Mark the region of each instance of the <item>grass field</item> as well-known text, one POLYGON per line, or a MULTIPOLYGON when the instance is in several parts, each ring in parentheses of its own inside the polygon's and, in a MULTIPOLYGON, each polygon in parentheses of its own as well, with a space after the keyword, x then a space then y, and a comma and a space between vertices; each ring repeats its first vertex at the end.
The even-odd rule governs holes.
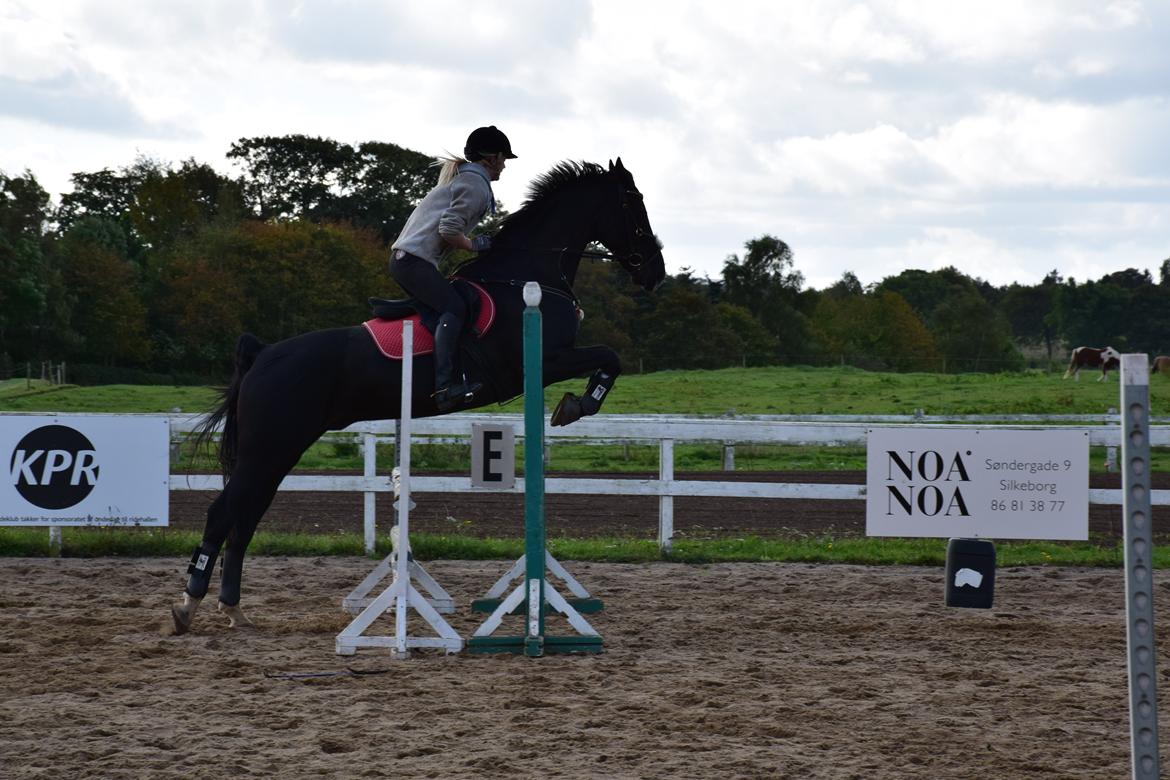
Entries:
MULTIPOLYGON (((947 539, 926 539, 805 537, 792 539, 763 539, 751 536, 710 540, 676 540, 668 559, 676 562, 697 564, 740 561, 806 562, 875 565, 941 565, 945 562, 947 539)), ((63 533, 62 555, 73 557, 127 556, 162 556, 187 557, 200 540, 199 533, 166 529, 70 528, 63 533)), ((1085 542, 1000 541, 996 543, 997 566, 1056 565, 1117 567, 1124 563, 1121 545, 1104 546, 1085 542)), ((482 539, 456 535, 411 534, 412 551, 422 560, 485 560, 516 559, 524 552, 522 539, 482 539)), ((653 562, 664 558, 654 539, 608 538, 577 539, 549 538, 548 548, 557 559, 625 563, 653 562)), ((363 538, 357 534, 293 534, 259 531, 248 551, 255 555, 363 555, 363 538)), ((53 554, 46 529, 0 528, 0 556, 46 557, 53 554)), ((1153 559, 1156 568, 1170 567, 1170 547, 1155 547, 1153 559)), ((380 558, 390 553, 389 537, 379 537, 374 555, 380 558)))
MULTIPOLYGON (((605 413, 705 415, 744 414, 911 414, 920 409, 926 414, 1103 414, 1120 403, 1116 374, 1106 382, 1062 380, 1058 374, 1039 373, 938 375, 867 372, 852 368, 777 367, 710 371, 673 371, 623 376, 606 401, 605 413)), ((217 396, 211 388, 114 385, 101 387, 53 386, 35 380, 30 390, 23 379, 0 383, 0 412, 56 412, 199 413, 210 407, 217 396)), ((866 452, 860 447, 739 446, 736 450, 736 470, 863 470, 866 452)), ((657 471, 657 447, 632 445, 597 446, 557 445, 548 467, 550 471, 607 470, 621 472, 657 471)), ((341 442, 316 444, 301 460, 300 469, 361 469, 363 459, 354 443, 341 442)), ((461 470, 469 464, 469 447, 457 445, 418 445, 413 465, 419 470, 461 470)), ((677 471, 719 470, 723 460, 718 446, 681 445, 676 448, 677 471)), ((1153 414, 1170 415, 1170 381, 1155 374, 1150 385, 1153 414)), ((546 393, 550 408, 565 391, 582 392, 582 379, 552 385, 546 393)), ((1155 450, 1153 468, 1170 468, 1170 453, 1155 450)), ((504 405, 487 407, 485 411, 522 412, 520 399, 504 405)), ((379 468, 391 468, 392 447, 379 448, 379 468)), ((1091 460, 1093 470, 1104 469, 1104 451, 1094 451, 1091 460)), ((189 448, 180 466, 191 465, 189 448)), ((195 464, 210 468, 212 463, 203 458, 195 464)))
MULTIPOLYGON (((853 368, 773 367, 708 371, 672 371, 622 376, 605 403, 605 413, 645 413, 698 415, 749 414, 912 414, 920 408, 925 414, 1101 414, 1118 406, 1119 392, 1116 373, 1105 382, 1095 382, 1088 373, 1078 382, 1039 372, 1003 374, 941 374, 868 372, 853 368)), ((35 380, 30 391, 23 380, 0 382, 0 411, 31 412, 169 412, 176 408, 186 412, 199 412, 211 406, 216 394, 209 388, 117 385, 96 387, 52 386, 35 380)), ((1154 374, 1151 383, 1151 401, 1154 415, 1170 415, 1170 379, 1154 374)), ((565 391, 581 392, 585 380, 575 380, 552 385, 546 392, 550 405, 565 391)), ((520 399, 486 411, 521 411, 520 399)))

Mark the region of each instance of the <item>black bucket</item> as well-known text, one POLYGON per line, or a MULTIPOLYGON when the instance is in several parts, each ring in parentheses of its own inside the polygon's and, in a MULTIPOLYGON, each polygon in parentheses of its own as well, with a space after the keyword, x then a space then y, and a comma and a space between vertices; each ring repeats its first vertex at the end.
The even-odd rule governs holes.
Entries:
POLYGON ((996 560, 994 543, 988 540, 951 538, 948 543, 946 561, 946 605, 951 607, 991 609, 993 602, 996 560))

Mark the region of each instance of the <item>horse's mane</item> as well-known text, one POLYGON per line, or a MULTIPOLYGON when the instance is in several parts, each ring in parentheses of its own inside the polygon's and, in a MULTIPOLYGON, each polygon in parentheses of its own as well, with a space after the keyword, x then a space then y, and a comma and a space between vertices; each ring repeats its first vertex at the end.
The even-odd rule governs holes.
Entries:
POLYGON ((595 163, 566 160, 556 164, 546 173, 536 177, 530 185, 526 198, 519 209, 505 217, 500 230, 500 239, 504 238, 508 232, 536 218, 542 206, 558 193, 581 182, 592 181, 607 174, 606 169, 595 163))

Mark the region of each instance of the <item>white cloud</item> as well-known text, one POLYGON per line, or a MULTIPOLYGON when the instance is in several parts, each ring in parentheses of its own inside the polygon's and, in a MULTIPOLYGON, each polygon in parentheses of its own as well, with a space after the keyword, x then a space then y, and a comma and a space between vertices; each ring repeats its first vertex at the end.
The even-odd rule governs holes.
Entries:
POLYGON ((192 156, 228 171, 224 155, 233 140, 249 135, 309 133, 350 141, 386 140, 431 154, 458 150, 471 127, 491 123, 506 129, 519 155, 495 189, 509 207, 518 206, 530 180, 558 160, 623 158, 645 193, 652 222, 665 242, 668 265, 718 276, 723 259, 754 237, 769 232, 788 241, 810 283, 834 281, 846 269, 868 282, 915 264, 948 263, 991 280, 1041 277, 1054 267, 1085 270, 1125 262, 1154 267, 1170 252, 1170 186, 1169 9, 1155 2, 1082 0, 991 0, 939 3, 928 0, 827 0, 812 4, 685 0, 668 5, 601 0, 560 3, 518 0, 487 6, 459 2, 387 3, 370 0, 207 0, 159 4, 142 0, 70 1, 0 5, 0 168, 16 172, 28 166, 54 194, 66 189, 69 172, 128 165, 139 152, 177 161, 192 156))

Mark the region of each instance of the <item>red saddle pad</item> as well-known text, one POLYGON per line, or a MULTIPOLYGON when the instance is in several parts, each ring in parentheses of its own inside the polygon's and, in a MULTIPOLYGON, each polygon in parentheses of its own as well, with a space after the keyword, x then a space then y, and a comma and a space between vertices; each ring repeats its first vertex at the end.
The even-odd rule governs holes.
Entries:
MULTIPOLYGON (((371 336, 379 350, 385 357, 396 360, 402 360, 402 336, 403 322, 409 320, 413 322, 413 354, 417 356, 434 352, 434 335, 421 325, 421 318, 417 313, 407 318, 396 320, 388 320, 375 318, 364 322, 363 326, 371 336)), ((473 327, 478 337, 482 338, 494 322, 495 308, 493 300, 484 288, 477 284, 468 280, 462 280, 473 287, 479 296, 480 302, 479 314, 473 327)))

